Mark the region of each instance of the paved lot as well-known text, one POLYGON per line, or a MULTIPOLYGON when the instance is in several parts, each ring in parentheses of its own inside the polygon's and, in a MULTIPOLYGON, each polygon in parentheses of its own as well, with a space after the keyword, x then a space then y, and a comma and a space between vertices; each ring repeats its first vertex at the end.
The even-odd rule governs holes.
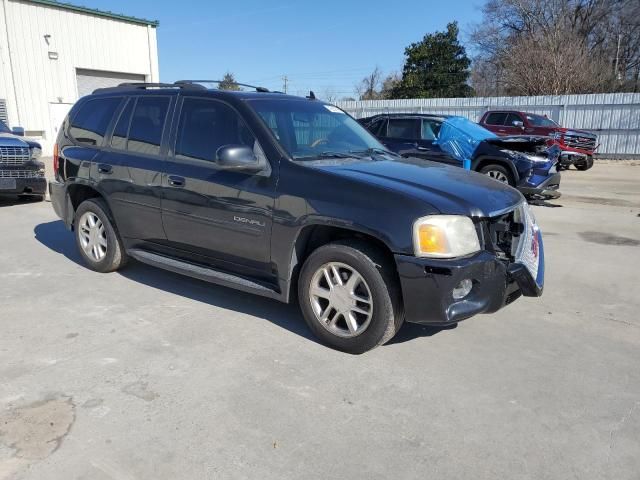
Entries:
POLYGON ((548 274, 543 299, 522 299, 495 315, 475 317, 453 329, 437 331, 407 324, 394 342, 362 356, 350 356, 322 347, 312 339, 295 308, 135 264, 121 273, 101 275, 82 267, 71 236, 54 215, 50 204, 0 202, 0 478, 105 480, 237 478, 400 479, 408 478, 505 479, 639 479, 640 467, 640 166, 598 164, 592 171, 563 173, 563 197, 552 206, 534 209, 545 233, 548 274))

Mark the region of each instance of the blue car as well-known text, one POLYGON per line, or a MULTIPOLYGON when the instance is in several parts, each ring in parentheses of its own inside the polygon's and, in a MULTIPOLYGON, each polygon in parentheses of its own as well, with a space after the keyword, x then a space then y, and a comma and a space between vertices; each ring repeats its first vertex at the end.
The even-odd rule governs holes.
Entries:
POLYGON ((0 196, 12 196, 29 197, 36 200, 43 200, 46 192, 47 184, 45 177, 45 166, 39 159, 41 155, 41 144, 24 138, 24 130, 20 128, 10 129, 0 120, 0 196))
POLYGON ((561 177, 557 170, 560 150, 554 147, 548 149, 545 137, 520 135, 516 136, 499 136, 463 117, 420 114, 383 114, 358 120, 389 149, 405 157, 410 157, 445 163, 470 169, 484 174, 518 189, 526 197, 531 200, 546 200, 560 197, 559 186, 561 177))

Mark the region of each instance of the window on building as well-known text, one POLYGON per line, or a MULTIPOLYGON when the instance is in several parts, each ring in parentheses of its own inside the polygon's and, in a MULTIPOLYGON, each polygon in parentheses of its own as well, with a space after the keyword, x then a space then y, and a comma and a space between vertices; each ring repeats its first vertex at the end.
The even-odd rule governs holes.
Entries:
POLYGON ((69 133, 77 142, 89 145, 98 146, 102 144, 105 134, 114 114, 122 99, 121 97, 109 97, 89 100, 82 105, 70 124, 69 133))
POLYGON ((170 97, 148 96, 138 98, 132 118, 128 136, 127 149, 132 152, 150 155, 156 155, 160 154, 161 139, 170 102, 170 97))
POLYGON ((257 155, 259 147, 255 138, 242 119, 231 107, 219 101, 194 98, 188 98, 184 100, 180 115, 175 152, 177 158, 215 161, 217 149, 226 145, 243 145, 251 147, 257 155))

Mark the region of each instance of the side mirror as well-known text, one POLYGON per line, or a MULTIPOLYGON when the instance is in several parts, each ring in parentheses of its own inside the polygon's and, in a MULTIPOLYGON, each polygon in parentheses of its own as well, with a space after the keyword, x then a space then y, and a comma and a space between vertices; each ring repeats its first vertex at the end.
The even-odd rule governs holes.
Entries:
POLYGON ((216 164, 222 169, 240 171, 250 173, 256 173, 263 169, 258 159, 251 148, 244 145, 231 145, 225 145, 219 148, 216 153, 216 164))
POLYGON ((524 128, 524 123, 521 121, 516 120, 512 122, 512 124, 513 126, 519 128, 524 128))
POLYGON ((25 133, 25 129, 22 127, 16 127, 12 128, 12 134, 16 136, 24 137, 25 133))

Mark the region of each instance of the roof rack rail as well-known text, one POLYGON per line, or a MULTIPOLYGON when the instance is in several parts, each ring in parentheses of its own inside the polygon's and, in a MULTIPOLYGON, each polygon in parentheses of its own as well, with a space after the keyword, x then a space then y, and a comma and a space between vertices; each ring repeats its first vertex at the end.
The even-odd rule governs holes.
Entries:
MULTIPOLYGON (((205 83, 215 83, 219 84, 224 82, 221 80, 180 80, 175 82, 176 85, 199 85, 205 83)), ((256 86, 237 82, 233 82, 233 84, 242 87, 251 88, 256 90, 257 92, 268 93, 271 91, 264 87, 256 86)), ((272 92, 275 93, 281 93, 279 92, 272 92)))
POLYGON ((193 84, 195 85, 186 85, 167 83, 158 83, 136 82, 126 82, 113 87, 99 88, 93 91, 93 94, 108 93, 112 93, 119 92, 124 89, 137 89, 160 88, 173 88, 207 90, 204 86, 193 84))
POLYGON ((187 88, 206 89, 202 86, 197 84, 182 84, 177 82, 173 83, 157 83, 135 82, 126 82, 118 85, 118 88, 134 88, 138 89, 157 88, 187 88))

